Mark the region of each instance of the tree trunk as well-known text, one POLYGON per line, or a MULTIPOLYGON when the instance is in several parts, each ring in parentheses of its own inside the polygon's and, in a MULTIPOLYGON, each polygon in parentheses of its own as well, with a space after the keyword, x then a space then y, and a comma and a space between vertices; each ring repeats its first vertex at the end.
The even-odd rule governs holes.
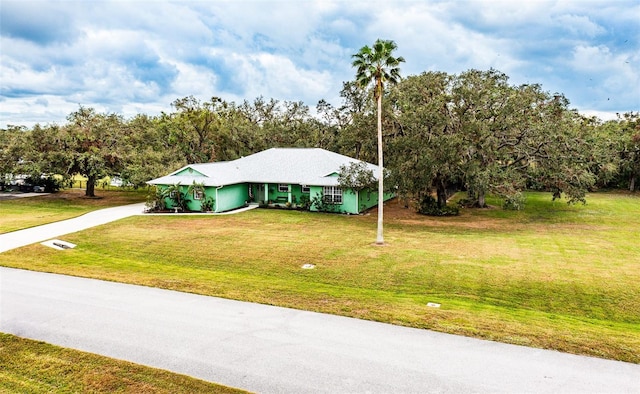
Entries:
POLYGON ((381 104, 382 100, 382 95, 380 92, 377 102, 377 120, 378 142, 378 161, 379 169, 378 192, 378 211, 377 232, 376 245, 384 245, 383 232, 383 212, 384 194, 383 196, 384 188, 383 181, 384 175, 383 160, 382 129, 381 114, 382 108, 381 104))
POLYGON ((479 208, 484 208, 486 207, 485 192, 485 191, 481 189, 481 190, 478 191, 478 196, 477 203, 479 208))
POLYGON ((629 189, 631 192, 635 191, 635 188, 636 176, 637 175, 633 174, 630 179, 629 185, 629 189))
POLYGON ((443 209, 446 205, 447 197, 445 181, 444 183, 442 180, 438 180, 437 183, 436 191, 437 197, 437 202, 438 208, 443 209))
POLYGON ((95 191, 96 177, 94 176, 89 176, 87 180, 87 184, 85 194, 86 197, 95 197, 95 191))

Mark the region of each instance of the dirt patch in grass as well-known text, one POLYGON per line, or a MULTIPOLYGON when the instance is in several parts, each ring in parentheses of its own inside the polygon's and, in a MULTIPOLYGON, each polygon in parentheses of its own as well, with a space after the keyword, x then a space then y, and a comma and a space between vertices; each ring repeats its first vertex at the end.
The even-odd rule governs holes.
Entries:
POLYGON ((66 203, 80 202, 82 205, 100 207, 108 207, 129 204, 137 202, 143 202, 145 194, 144 190, 127 190, 117 191, 96 189, 96 197, 89 197, 85 196, 85 190, 79 189, 65 189, 58 192, 31 198, 36 198, 43 201, 58 202, 68 202, 66 203))
MULTIPOLYGON (((503 229, 505 225, 504 220, 497 218, 484 218, 476 214, 480 211, 484 211, 493 209, 495 208, 486 208, 481 210, 475 209, 461 209, 459 216, 443 217, 436 217, 419 214, 413 207, 406 208, 402 200, 395 198, 385 203, 384 212, 385 223, 406 226, 426 226, 436 228, 444 227, 449 228, 471 229, 480 230, 503 229)), ((377 218, 377 209, 375 206, 365 214, 370 218, 377 218)), ((524 228, 524 224, 511 223, 510 225, 513 230, 524 228)))
MULTIPOLYGON (((543 214, 529 214, 519 211, 506 211, 494 205, 482 209, 474 208, 461 208, 459 216, 445 217, 436 217, 419 214, 413 207, 406 208, 402 200, 396 198, 385 202, 384 215, 385 223, 390 225, 415 226, 437 228, 500 231, 514 231, 531 230, 545 232, 550 230, 563 231, 576 230, 591 231, 595 229, 607 231, 613 228, 603 223, 577 223, 572 221, 566 222, 553 222, 553 217, 563 217, 562 212, 573 212, 578 214, 593 211, 589 205, 581 205, 569 206, 562 202, 555 202, 547 205, 543 214)), ((377 210, 375 206, 364 215, 369 220, 377 219, 377 210)), ((537 199, 545 201, 545 193, 536 194, 537 199)), ((640 197, 638 203, 640 207, 640 197)))

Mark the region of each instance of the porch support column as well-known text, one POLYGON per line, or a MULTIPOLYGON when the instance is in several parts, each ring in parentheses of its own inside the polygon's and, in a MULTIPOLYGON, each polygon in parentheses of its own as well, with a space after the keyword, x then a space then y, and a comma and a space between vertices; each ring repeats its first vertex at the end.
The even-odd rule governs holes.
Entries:
POLYGON ((292 202, 292 186, 290 183, 288 186, 288 203, 291 204, 292 202))
POLYGON ((267 204, 268 204, 269 200, 269 187, 268 183, 266 183, 264 184, 265 192, 265 199, 264 203, 267 204))

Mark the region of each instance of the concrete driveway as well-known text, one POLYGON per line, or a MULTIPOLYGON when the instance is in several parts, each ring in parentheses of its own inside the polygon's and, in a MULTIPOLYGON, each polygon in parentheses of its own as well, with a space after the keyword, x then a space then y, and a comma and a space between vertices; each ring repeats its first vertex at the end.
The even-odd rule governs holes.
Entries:
POLYGON ((145 204, 143 203, 137 203, 128 205, 97 210, 85 214, 74 218, 16 231, 2 234, 0 234, 0 253, 13 249, 34 243, 43 241, 104 224, 138 214, 142 214, 145 204))
POLYGON ((279 393, 327 392, 336 393, 409 393, 523 392, 540 393, 640 393, 640 365, 572 355, 348 318, 117 283, 5 268, 0 268, 0 331, 190 375, 203 379, 258 392, 279 393))

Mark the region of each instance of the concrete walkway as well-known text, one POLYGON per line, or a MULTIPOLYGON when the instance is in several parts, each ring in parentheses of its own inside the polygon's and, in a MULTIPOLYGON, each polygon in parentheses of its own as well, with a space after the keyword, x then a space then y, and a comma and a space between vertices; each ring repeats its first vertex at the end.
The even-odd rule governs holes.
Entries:
POLYGON ((161 213, 151 212, 145 213, 145 215, 156 216, 165 216, 169 215, 174 216, 174 215, 191 216, 219 216, 230 215, 240 213, 259 208, 259 204, 249 204, 249 205, 232 210, 223 212, 170 212, 165 212, 161 213))
POLYGON ((0 268, 0 331, 181 373, 207 380, 262 393, 303 393, 307 392, 356 393, 470 393, 474 392, 549 393, 640 393, 640 365, 572 355, 342 317, 110 282, 5 268, 0 268))
POLYGON ((142 214, 145 203, 138 203, 122 206, 102 209, 90 212, 75 218, 65 220, 3 234, 0 234, 0 253, 20 247, 58 237, 67 234, 76 232, 125 218, 133 215, 142 214))

